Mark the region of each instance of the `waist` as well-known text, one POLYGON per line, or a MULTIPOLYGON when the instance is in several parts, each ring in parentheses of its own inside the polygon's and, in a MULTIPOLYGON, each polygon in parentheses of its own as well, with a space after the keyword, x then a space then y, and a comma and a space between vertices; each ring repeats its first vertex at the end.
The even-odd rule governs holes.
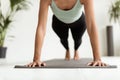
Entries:
POLYGON ((83 12, 82 11, 77 13, 71 14, 59 14, 61 13, 57 14, 54 14, 59 20, 63 22, 68 24, 72 23, 76 21, 81 17, 83 12))
POLYGON ((66 23, 57 18, 53 13, 53 22, 57 23, 61 22, 59 23, 62 23, 66 24, 71 25, 75 23, 78 23, 83 21, 85 17, 84 13, 82 11, 82 15, 75 21, 70 23, 66 23))

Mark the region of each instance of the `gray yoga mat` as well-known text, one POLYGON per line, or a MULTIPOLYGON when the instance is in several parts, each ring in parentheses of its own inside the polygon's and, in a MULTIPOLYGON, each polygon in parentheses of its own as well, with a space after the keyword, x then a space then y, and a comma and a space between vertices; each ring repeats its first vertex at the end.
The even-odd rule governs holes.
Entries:
MULTIPOLYGON (((117 66, 115 65, 109 65, 104 67, 94 66, 96 67, 91 66, 87 66, 87 63, 92 61, 92 59, 87 58, 83 58, 81 59, 76 61, 74 60, 67 61, 63 59, 55 59, 44 61, 47 65, 45 67, 41 66, 43 67, 32 67, 33 68, 31 69, 38 68, 69 68, 67 69, 72 68, 117 68, 117 66)), ((21 65, 17 65, 13 68, 32 68, 30 67, 25 67, 27 66, 21 65)))
POLYGON ((114 43, 113 38, 113 26, 107 26, 107 48, 108 46, 107 50, 108 56, 114 56, 114 45, 113 41, 114 43))

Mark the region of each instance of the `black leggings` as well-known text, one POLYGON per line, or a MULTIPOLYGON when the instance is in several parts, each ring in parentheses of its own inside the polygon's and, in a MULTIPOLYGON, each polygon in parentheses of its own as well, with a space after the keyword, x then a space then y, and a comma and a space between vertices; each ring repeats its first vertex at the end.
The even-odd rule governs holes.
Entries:
POLYGON ((74 48, 76 51, 79 47, 81 43, 82 39, 82 37, 86 29, 86 25, 84 12, 81 17, 76 21, 72 23, 68 24, 67 24, 63 22, 58 19, 57 18, 54 14, 53 16, 52 27, 55 32, 60 39, 60 40, 62 44, 65 48, 67 50, 69 50, 68 40, 68 36, 69 28, 70 28, 72 35, 72 36, 74 40, 74 48))

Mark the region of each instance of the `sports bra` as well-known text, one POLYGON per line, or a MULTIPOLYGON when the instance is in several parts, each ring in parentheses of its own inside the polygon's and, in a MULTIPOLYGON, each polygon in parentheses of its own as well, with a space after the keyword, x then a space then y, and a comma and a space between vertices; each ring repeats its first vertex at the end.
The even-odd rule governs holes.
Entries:
POLYGON ((80 2, 80 0, 77 0, 77 1, 72 9, 68 10, 63 10, 58 7, 54 1, 55 0, 52 0, 51 5, 50 6, 54 15, 61 21, 65 23, 72 23, 76 21, 81 17, 82 13, 82 6, 83 6, 80 2))

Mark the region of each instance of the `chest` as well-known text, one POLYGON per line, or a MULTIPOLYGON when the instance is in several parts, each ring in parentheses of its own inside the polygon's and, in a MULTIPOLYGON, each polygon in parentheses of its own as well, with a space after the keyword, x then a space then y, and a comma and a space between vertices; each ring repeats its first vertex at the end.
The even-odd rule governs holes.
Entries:
POLYGON ((64 10, 68 10, 73 8, 76 4, 77 2, 77 0, 54 0, 55 3, 57 7, 64 10))

